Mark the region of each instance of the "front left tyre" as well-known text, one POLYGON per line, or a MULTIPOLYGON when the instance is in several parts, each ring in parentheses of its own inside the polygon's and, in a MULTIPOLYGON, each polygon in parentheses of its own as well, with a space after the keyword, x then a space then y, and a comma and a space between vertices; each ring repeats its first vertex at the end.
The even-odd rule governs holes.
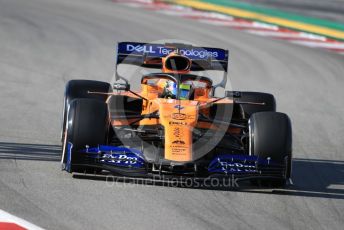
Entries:
POLYGON ((285 169, 283 178, 275 179, 277 178, 259 180, 265 184, 269 184, 275 187, 280 187, 286 184, 287 179, 291 177, 292 157, 292 131, 291 122, 289 118, 286 114, 277 112, 259 112, 251 115, 251 116, 248 122, 249 130, 249 153, 262 159, 268 159, 281 165, 285 165, 285 169))

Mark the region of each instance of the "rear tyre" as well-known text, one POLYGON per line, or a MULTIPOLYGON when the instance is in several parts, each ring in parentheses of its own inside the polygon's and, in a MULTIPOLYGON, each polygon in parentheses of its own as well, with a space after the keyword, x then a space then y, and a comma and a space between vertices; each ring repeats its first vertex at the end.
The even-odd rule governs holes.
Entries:
POLYGON ((61 141, 62 143, 63 141, 65 132, 67 115, 68 113, 68 109, 72 101, 73 100, 77 98, 90 98, 104 102, 108 99, 108 95, 104 94, 93 94, 88 92, 112 93, 112 88, 110 84, 106 82, 97 81, 89 80, 71 80, 67 82, 64 95, 64 102, 62 118, 61 141))
POLYGON ((71 173, 74 172, 90 172, 99 171, 89 166, 83 166, 78 164, 83 164, 94 163, 78 151, 86 148, 86 145, 93 147, 106 144, 108 130, 110 125, 109 122, 108 108, 106 103, 93 99, 75 99, 70 103, 70 107, 67 116, 68 120, 65 139, 64 142, 64 153, 61 161, 65 170, 71 173))
MULTIPOLYGON (((249 154, 265 159, 269 158, 273 161, 282 164, 286 164, 285 177, 280 179, 268 179, 260 180, 259 183, 263 185, 269 184, 273 186, 283 186, 286 184, 286 180, 291 176, 292 143, 292 132, 291 123, 289 118, 286 114, 277 112, 260 112, 258 113, 254 113, 250 118, 248 123, 249 129, 249 154)), ((253 181, 253 183, 257 183, 257 181, 253 181)))

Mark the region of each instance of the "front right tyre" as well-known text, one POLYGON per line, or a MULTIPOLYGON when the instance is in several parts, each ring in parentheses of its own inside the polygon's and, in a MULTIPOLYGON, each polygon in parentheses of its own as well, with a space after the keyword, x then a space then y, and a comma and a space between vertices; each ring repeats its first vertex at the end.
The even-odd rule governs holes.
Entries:
POLYGON ((68 110, 72 101, 78 98, 90 98, 104 102, 108 99, 108 93, 112 93, 112 88, 110 84, 106 82, 90 80, 71 80, 67 82, 67 83, 65 88, 62 119, 61 140, 63 143, 65 133, 65 129, 66 125, 68 110), (98 93, 91 93, 96 92, 98 93))
POLYGON ((110 126, 109 121, 110 122, 107 104, 101 101, 93 99, 75 99, 70 103, 70 107, 67 115, 66 134, 64 138, 62 159, 61 160, 63 169, 71 173, 74 172, 92 172, 97 169, 92 168, 92 161, 84 154, 79 152, 79 150, 86 149, 86 146, 95 147, 106 144, 108 131, 110 126))

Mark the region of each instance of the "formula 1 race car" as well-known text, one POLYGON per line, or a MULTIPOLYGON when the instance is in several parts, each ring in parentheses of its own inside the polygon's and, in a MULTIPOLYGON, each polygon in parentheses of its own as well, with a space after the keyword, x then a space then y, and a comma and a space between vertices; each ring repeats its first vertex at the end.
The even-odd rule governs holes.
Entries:
POLYGON ((180 43, 158 44, 150 44, 131 42, 120 42, 117 47, 116 62, 116 80, 114 84, 89 80, 72 80, 67 83, 64 98, 63 125, 61 136, 63 150, 61 162, 63 170, 72 173, 103 173, 107 171, 117 175, 136 178, 193 178, 198 179, 235 177, 240 180, 249 180, 254 183, 261 182, 268 183, 274 186, 284 186, 291 175, 292 151, 292 139, 291 122, 287 115, 276 111, 275 97, 268 93, 237 91, 223 91, 224 96, 215 96, 217 90, 226 86, 228 65, 228 51, 223 49, 194 46, 180 43), (128 78, 118 71, 120 66, 124 67, 126 75, 130 75, 126 68, 138 68, 151 71, 134 72, 130 83, 137 82, 140 87, 139 91, 132 90, 128 78))

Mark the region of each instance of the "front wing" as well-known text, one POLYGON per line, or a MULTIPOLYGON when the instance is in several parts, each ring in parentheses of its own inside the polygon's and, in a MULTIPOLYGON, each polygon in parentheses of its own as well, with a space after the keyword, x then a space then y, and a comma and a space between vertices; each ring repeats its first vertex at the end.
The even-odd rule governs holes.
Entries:
MULTIPOLYGON (((181 180, 190 178, 201 181, 211 178, 219 178, 223 179, 230 178, 240 180, 258 179, 262 178, 273 179, 286 179, 286 170, 288 162, 287 159, 283 164, 279 164, 269 159, 263 159, 257 156, 253 156, 241 154, 227 154, 225 153, 214 155, 210 161, 199 160, 194 162, 181 163, 165 161, 158 162, 148 162, 141 151, 137 149, 112 146, 101 145, 97 147, 87 148, 77 152, 83 156, 83 162, 74 165, 81 166, 102 170, 106 170, 111 172, 115 175, 120 176, 140 178, 152 178, 161 180, 177 178, 181 180)), ((68 142, 67 155, 67 161, 65 170, 70 172, 71 164, 71 154, 75 154, 73 150, 73 145, 68 142)))

